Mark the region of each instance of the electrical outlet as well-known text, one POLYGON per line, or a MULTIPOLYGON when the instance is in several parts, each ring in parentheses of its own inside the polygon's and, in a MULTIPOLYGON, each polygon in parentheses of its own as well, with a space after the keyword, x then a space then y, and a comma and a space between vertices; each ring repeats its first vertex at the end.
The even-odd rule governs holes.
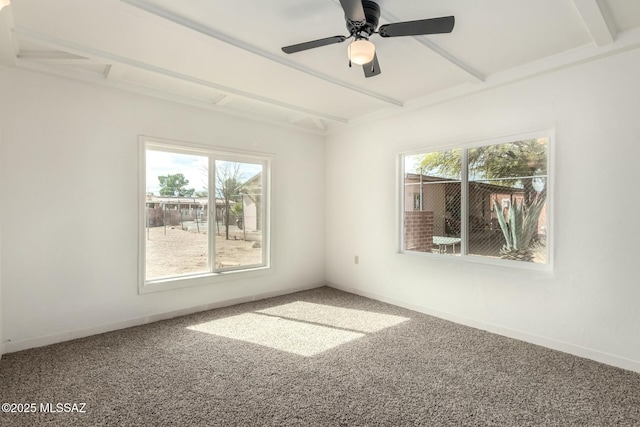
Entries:
POLYGON ((355 255, 354 260, 354 262, 356 265, 359 264, 359 256, 357 255, 355 255))

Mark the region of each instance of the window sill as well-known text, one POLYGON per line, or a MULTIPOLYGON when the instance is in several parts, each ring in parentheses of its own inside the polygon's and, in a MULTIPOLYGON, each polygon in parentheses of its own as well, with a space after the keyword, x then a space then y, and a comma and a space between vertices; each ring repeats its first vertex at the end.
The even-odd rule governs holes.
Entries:
POLYGON ((501 259, 470 255, 452 254, 440 254, 434 253, 403 250, 398 253, 402 255, 408 255, 423 258, 428 258, 443 261, 450 261, 458 263, 481 265, 497 267, 503 269, 517 270, 534 271, 545 273, 553 274, 554 270, 553 264, 549 263, 545 264, 501 259))
POLYGON ((228 281, 263 276, 275 273, 273 266, 261 266, 259 267, 251 268, 240 270, 231 270, 212 273, 208 273, 196 274, 188 276, 172 277, 157 279, 146 281, 141 281, 138 290, 138 294, 144 294, 182 288, 227 282, 228 281))

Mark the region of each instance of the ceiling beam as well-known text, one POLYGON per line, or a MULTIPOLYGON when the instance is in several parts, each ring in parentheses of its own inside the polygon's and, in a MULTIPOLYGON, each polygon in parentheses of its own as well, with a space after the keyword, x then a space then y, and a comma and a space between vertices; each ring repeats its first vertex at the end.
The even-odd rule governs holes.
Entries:
POLYGON ((617 30, 607 5, 601 0, 573 0, 575 6, 579 13, 593 40, 597 46, 602 46, 610 44, 615 41, 617 30))
POLYGON ((475 82, 482 82, 486 80, 487 76, 467 64, 436 44, 425 36, 414 37, 417 42, 428 48, 456 67, 463 71, 468 75, 472 77, 475 82))
POLYGON ((207 87, 229 94, 248 99, 253 101, 307 114, 327 120, 344 124, 348 123, 348 119, 297 106, 274 99, 251 93, 205 80, 164 68, 143 62, 134 59, 113 54, 100 50, 87 47, 22 28, 18 27, 12 31, 18 36, 54 49, 61 50, 77 55, 101 60, 106 64, 118 64, 132 67, 202 86, 207 87))
POLYGON ((125 3, 172 22, 225 43, 285 66, 315 77, 330 83, 350 90, 374 99, 399 107, 403 107, 403 102, 381 94, 373 92, 340 80, 312 69, 303 66, 295 62, 284 59, 281 55, 260 49, 255 46, 234 38, 228 35, 214 30, 151 4, 143 0, 120 0, 125 3))
MULTIPOLYGON (((464 72, 477 82, 482 82, 486 80, 487 76, 475 69, 471 66, 453 55, 449 52, 436 44, 426 36, 412 36, 415 40, 435 53, 444 59, 448 62, 464 72)), ((381 11, 381 17, 389 23, 402 22, 401 19, 385 11, 381 11)))

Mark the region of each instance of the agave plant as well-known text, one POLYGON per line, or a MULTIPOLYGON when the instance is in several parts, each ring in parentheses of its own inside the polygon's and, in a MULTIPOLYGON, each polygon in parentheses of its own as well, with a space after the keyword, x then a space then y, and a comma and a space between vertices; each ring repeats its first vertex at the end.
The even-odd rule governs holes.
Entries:
MULTIPOLYGON (((533 261, 532 239, 537 234, 538 220, 545 203, 545 198, 543 194, 539 194, 537 198, 530 205, 525 207, 524 202, 518 203, 516 200, 513 205, 509 208, 508 218, 508 222, 504 220, 504 215, 498 213, 498 220, 505 239, 505 244, 500 251, 501 258, 522 261, 533 261)), ((495 212, 502 212, 495 199, 494 199, 494 208, 495 212)))

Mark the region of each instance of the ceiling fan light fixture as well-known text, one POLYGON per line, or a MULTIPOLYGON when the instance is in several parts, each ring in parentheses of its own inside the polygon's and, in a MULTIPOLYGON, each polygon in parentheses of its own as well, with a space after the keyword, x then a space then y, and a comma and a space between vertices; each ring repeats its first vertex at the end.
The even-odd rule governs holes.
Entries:
POLYGON ((375 45, 367 39, 361 38, 353 41, 349 44, 348 51, 349 60, 353 63, 359 65, 363 65, 368 63, 372 61, 374 57, 375 53, 375 45))

